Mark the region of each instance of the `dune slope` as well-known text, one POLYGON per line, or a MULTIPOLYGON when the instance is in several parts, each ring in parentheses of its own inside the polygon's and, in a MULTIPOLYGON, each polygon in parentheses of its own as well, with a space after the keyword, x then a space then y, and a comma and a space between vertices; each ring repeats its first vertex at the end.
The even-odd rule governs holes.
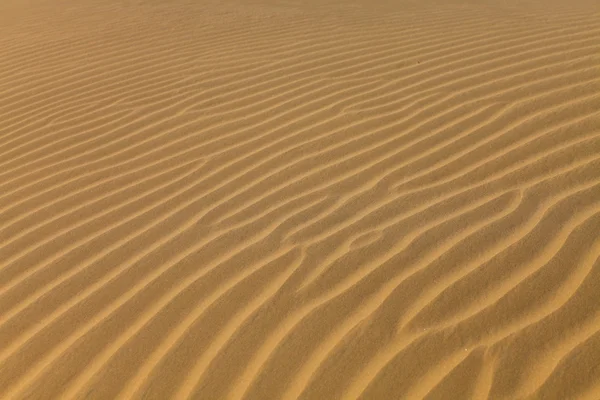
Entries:
POLYGON ((596 399, 600 392, 600 2, 584 0, 389 1, 385 0, 236 0, 214 1, 7 0, 0 6, 0 399, 519 399, 596 399))

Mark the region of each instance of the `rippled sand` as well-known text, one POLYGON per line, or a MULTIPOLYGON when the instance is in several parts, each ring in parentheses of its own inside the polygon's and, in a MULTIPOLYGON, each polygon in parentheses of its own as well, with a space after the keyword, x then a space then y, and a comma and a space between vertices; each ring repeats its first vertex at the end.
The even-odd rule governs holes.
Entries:
POLYGON ((316 399, 600 399, 600 2, 581 0, 396 0, 223 0, 219 1, 5 0, 0 6, 0 399, 316 399))

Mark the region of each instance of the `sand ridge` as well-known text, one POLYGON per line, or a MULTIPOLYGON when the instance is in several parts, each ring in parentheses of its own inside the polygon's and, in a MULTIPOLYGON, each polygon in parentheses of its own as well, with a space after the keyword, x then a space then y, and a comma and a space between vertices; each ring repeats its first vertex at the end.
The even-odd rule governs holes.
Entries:
POLYGON ((600 4, 586 0, 316 1, 312 0, 150 1, 73 0, 20 2, 10 0, 0 4, 0 312, 0 399, 597 399, 600 392, 600 4))

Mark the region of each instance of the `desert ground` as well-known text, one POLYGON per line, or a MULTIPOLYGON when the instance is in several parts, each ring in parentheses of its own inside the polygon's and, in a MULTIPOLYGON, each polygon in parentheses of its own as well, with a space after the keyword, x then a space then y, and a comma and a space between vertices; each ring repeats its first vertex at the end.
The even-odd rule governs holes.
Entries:
POLYGON ((15 399, 386 400, 405 399, 600 399, 600 1, 588 0, 2 0, 0 8, 0 399, 15 399))

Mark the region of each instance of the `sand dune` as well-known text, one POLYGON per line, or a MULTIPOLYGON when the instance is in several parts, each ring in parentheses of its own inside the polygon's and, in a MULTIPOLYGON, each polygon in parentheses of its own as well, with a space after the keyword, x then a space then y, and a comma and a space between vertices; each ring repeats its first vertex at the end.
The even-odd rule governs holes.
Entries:
POLYGON ((536 399, 600 399, 600 2, 583 0, 386 1, 246 0, 208 1, 10 0, 0 3, 0 396, 4 399, 536 399))

